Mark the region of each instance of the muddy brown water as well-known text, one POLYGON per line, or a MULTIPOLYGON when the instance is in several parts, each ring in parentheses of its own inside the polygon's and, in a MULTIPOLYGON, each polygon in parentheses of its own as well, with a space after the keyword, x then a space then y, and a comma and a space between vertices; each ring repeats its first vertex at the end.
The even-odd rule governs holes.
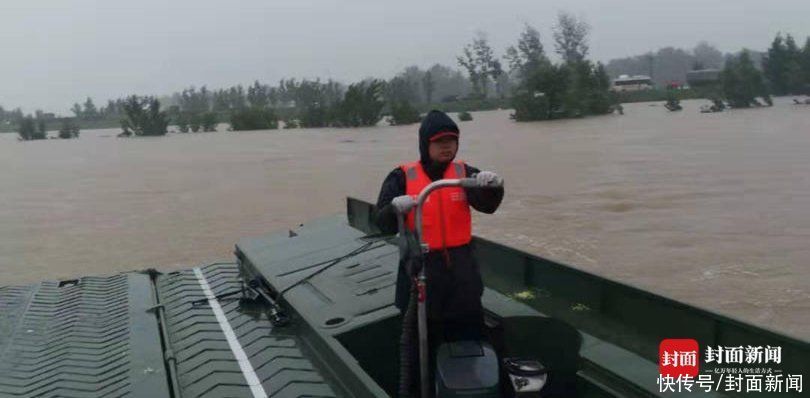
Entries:
MULTIPOLYGON (((702 101, 686 101, 683 112, 673 113, 647 103, 626 105, 626 114, 572 120, 518 124, 509 120, 509 111, 477 112, 472 122, 462 123, 460 158, 479 168, 498 171, 506 180, 506 198, 496 215, 475 215, 475 234, 692 304, 810 340, 810 107, 791 104, 789 99, 778 99, 775 107, 701 115, 697 110, 702 101)), ((237 239, 292 227, 316 217, 344 213, 346 195, 374 201, 384 176, 399 163, 417 158, 417 125, 397 127, 177 134, 156 138, 117 139, 117 130, 83 131, 79 140, 18 142, 14 134, 0 134, 0 285, 158 267, 169 270, 230 258, 237 239)))

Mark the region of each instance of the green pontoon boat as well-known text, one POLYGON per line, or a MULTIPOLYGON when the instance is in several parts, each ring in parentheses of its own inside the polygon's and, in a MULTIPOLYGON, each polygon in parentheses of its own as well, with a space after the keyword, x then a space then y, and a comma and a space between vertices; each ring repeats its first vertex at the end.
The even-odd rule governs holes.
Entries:
MULTIPOLYGON (((72 280, 44 281, 33 285, 0 287, 0 397, 378 397, 396 395, 399 372, 400 314, 393 304, 399 250, 393 238, 379 235, 372 224, 373 205, 349 197, 346 214, 304 223, 293 230, 238 241, 233 262, 215 263, 174 272, 140 271, 104 277, 90 276, 72 280)), ((480 238, 473 240, 487 287, 483 297, 489 343, 500 361, 506 358, 534 358, 549 372, 540 396, 550 394, 555 378, 575 386, 578 397, 726 396, 726 392, 659 393, 658 374, 658 345, 663 338, 695 338, 702 346, 771 345, 783 349, 779 372, 801 374, 810 362, 810 349, 806 342, 678 302, 480 238)), ((472 378, 453 376, 449 364, 441 378, 444 396, 485 393, 466 383, 472 378)), ((482 347, 461 344, 439 353, 441 360, 482 356, 482 347)), ((520 376, 520 363, 499 363, 500 393, 509 390, 510 374, 520 376)), ((802 396, 794 391, 776 396, 802 396)), ((518 386, 533 383, 530 376, 518 386)))

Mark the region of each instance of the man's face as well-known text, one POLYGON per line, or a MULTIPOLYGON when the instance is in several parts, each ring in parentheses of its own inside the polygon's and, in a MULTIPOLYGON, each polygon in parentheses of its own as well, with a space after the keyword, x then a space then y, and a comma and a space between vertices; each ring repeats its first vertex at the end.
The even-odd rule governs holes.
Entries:
POLYGON ((445 136, 430 142, 429 147, 429 155, 432 161, 445 163, 451 161, 455 158, 458 148, 458 142, 456 137, 450 136, 445 136))

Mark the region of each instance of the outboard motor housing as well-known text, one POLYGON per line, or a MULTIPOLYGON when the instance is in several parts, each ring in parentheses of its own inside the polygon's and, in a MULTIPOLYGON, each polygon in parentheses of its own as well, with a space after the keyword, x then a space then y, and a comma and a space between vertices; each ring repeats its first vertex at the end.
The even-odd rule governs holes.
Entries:
POLYGON ((437 352, 436 363, 436 398, 465 397, 490 397, 495 398, 500 396, 499 375, 499 365, 497 355, 493 347, 488 342, 473 340, 465 340, 445 343, 440 346, 437 352))

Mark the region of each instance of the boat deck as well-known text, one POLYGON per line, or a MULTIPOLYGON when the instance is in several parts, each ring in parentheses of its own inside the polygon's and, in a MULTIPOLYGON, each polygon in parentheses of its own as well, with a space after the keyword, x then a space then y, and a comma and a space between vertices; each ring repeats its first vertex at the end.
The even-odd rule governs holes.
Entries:
MULTIPOLYGON (((398 249, 384 237, 372 236, 369 204, 349 199, 348 215, 317 220, 290 231, 241 240, 236 246, 236 262, 223 262, 167 273, 152 270, 0 288, 0 397, 250 397, 363 397, 388 396, 395 382, 396 361, 380 362, 379 358, 395 358, 398 341, 390 336, 398 324, 398 312, 393 305, 398 249), (274 326, 268 317, 269 304, 258 300, 241 300, 244 280, 255 281, 276 299, 292 321, 287 326, 274 326)), ((669 336, 654 330, 644 330, 640 325, 669 326, 690 319, 702 344, 730 344, 745 341, 783 346, 784 365, 807 364, 807 343, 764 330, 532 256, 478 238, 478 253, 487 286, 482 302, 491 317, 552 315, 575 326, 581 335, 581 369, 577 375, 583 397, 662 397, 656 390, 657 366, 644 349, 625 343, 627 336, 640 336, 637 340, 652 341, 669 336), (522 304, 506 296, 529 289, 538 295, 522 304)), ((719 396, 700 391, 690 395, 719 396)))
POLYGON ((35 397, 48 396, 71 397, 248 397, 252 396, 295 397, 313 396, 326 397, 342 396, 338 383, 328 381, 325 370, 298 336, 296 323, 275 330, 261 311, 245 311, 238 300, 226 298, 217 299, 222 320, 209 303, 205 285, 214 296, 240 290, 239 272, 236 263, 218 263, 202 267, 155 276, 154 285, 148 273, 130 273, 107 277, 85 277, 73 281, 45 282, 27 286, 0 288, 0 397, 35 397), (166 338, 161 337, 164 325, 166 338))
POLYGON ((7 397, 61 396, 70 397, 113 396, 168 396, 160 336, 155 318, 147 312, 153 306, 152 289, 148 275, 132 273, 106 277, 88 277, 73 281, 49 281, 27 286, 0 288, 0 396, 7 397))

